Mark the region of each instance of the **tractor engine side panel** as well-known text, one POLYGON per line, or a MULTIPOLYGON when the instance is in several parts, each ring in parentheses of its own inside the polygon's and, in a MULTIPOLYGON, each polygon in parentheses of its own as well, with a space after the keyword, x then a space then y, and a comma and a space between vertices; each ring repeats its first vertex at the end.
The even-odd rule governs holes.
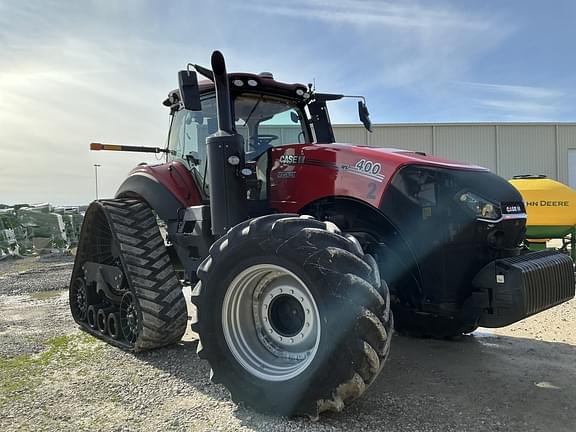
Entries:
POLYGON ((323 197, 336 196, 352 197, 365 202, 377 208, 391 176, 398 169, 398 163, 394 161, 389 161, 367 157, 354 151, 349 147, 340 148, 314 145, 292 145, 271 149, 270 159, 269 188, 270 205, 284 212, 297 212, 305 205, 323 197))

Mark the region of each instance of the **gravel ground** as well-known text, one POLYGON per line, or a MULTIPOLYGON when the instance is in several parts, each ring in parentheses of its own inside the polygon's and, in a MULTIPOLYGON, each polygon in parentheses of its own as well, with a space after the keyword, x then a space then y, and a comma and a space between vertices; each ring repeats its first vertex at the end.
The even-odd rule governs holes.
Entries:
POLYGON ((339 430, 386 431, 574 431, 576 423, 576 336, 571 332, 576 316, 576 305, 573 301, 495 333, 482 330, 457 342, 446 342, 395 337, 390 360, 381 376, 367 393, 342 413, 323 415, 317 423, 304 418, 290 419, 264 416, 232 403, 223 387, 210 383, 208 365, 196 356, 196 341, 192 332, 177 346, 135 355, 113 348, 79 331, 69 315, 66 289, 72 265, 69 258, 42 261, 32 259, 0 264, 0 431, 24 430, 45 431, 75 430, 156 431, 160 430, 213 431, 332 431, 339 430))

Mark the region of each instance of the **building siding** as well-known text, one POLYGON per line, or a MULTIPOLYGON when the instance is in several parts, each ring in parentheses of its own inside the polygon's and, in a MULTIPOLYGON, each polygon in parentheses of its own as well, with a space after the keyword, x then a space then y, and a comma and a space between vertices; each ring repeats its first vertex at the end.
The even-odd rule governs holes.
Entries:
POLYGON ((494 172, 496 168, 495 126, 435 126, 435 154, 442 157, 479 165, 488 168, 494 172))
POLYGON ((504 177, 509 178, 515 175, 528 174, 541 174, 556 178, 558 174, 557 170, 555 126, 532 126, 525 125, 521 126, 498 126, 499 137, 498 141, 499 157, 498 173, 504 177))
POLYGON ((425 126, 417 128, 402 126, 397 126, 381 127, 374 127, 372 134, 369 136, 371 146, 395 148, 428 153, 432 153, 432 145, 433 141, 432 132, 432 126, 425 126))

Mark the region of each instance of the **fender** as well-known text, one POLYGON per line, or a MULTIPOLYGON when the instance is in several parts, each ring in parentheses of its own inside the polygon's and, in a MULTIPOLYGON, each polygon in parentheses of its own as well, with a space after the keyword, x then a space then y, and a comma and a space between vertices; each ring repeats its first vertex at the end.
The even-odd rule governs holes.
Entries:
POLYGON ((411 247, 404 234, 381 210, 353 197, 345 196, 338 196, 334 197, 324 197, 306 205, 300 209, 298 213, 312 215, 321 220, 331 220, 345 232, 351 233, 359 239, 361 244, 367 241, 367 252, 375 254, 382 274, 388 283, 394 295, 398 295, 413 304, 418 304, 421 297, 422 287, 422 276, 415 252, 411 247), (377 250, 371 249, 377 245, 377 250), (369 237, 364 238, 364 234, 369 237))
POLYGON ((187 168, 179 160, 170 163, 155 165, 140 165, 131 171, 126 179, 120 186, 115 196, 116 198, 139 197, 148 203, 165 222, 177 219, 179 209, 202 204, 202 199, 195 182, 187 168))

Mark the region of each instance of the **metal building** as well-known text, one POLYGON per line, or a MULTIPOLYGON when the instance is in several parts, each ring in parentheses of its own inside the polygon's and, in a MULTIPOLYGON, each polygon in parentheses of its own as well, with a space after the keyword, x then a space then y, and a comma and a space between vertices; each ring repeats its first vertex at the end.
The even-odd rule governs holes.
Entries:
POLYGON ((522 174, 543 174, 576 188, 576 123, 440 123, 436 124, 378 124, 373 126, 373 133, 368 133, 362 125, 334 125, 336 141, 374 146, 398 148, 419 151, 450 159, 468 162, 486 167, 504 178, 522 174))

